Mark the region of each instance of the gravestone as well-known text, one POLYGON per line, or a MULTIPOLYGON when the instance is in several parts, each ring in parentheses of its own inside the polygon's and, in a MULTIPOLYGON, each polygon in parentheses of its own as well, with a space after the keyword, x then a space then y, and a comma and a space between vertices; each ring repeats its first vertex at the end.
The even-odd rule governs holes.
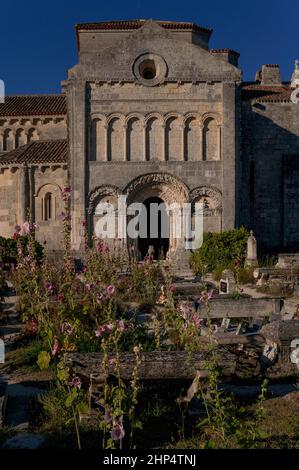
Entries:
POLYGON ((231 294, 236 292, 237 291, 237 287, 234 274, 232 270, 227 269, 222 272, 221 281, 220 279, 219 293, 222 294, 231 294))
POLYGON ((247 242, 247 255, 245 263, 246 266, 250 266, 254 267, 258 266, 257 253, 257 241, 252 230, 251 229, 247 242))

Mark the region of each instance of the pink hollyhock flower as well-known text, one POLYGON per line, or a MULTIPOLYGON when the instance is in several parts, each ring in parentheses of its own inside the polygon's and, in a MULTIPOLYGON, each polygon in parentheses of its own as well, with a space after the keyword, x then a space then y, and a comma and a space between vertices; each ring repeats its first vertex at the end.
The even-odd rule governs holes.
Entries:
POLYGON ((105 332, 105 327, 103 326, 99 326, 95 333, 96 337, 101 337, 105 332))
POLYGON ((114 327, 115 326, 111 323, 110 323, 106 325, 105 327, 105 331, 108 335, 109 334, 113 331, 114 327))
POLYGON ((24 222, 23 226, 23 230, 25 235, 29 235, 30 233, 30 224, 27 220, 26 222, 24 222))
POLYGON ((115 292, 115 286, 111 285, 109 285, 106 290, 107 290, 107 294, 110 296, 113 296, 115 292))
POLYGON ((21 231, 21 227, 18 225, 16 225, 14 229, 16 234, 19 234, 21 231))
POLYGON ((125 435, 125 433, 124 428, 122 423, 116 423, 113 427, 111 432, 111 436, 114 441, 120 441, 125 435))
POLYGON ((53 285, 49 282, 48 281, 45 285, 45 289, 49 292, 52 292, 53 290, 53 285))
POLYGON ((61 331, 62 329, 62 333, 64 333, 64 332, 71 336, 74 334, 74 328, 72 324, 70 323, 63 323, 62 326, 61 331))
POLYGON ((61 302, 64 300, 64 295, 60 293, 60 295, 59 293, 56 297, 56 301, 61 302))
POLYGON ((82 384, 81 379, 78 377, 74 377, 70 383, 68 384, 72 387, 80 389, 82 384))
POLYGON ((195 326, 199 328, 199 326, 200 328, 203 322, 203 320, 198 317, 198 316, 194 314, 192 317, 192 322, 195 326))
POLYGON ((102 294, 97 294, 96 296, 96 300, 97 304, 101 304, 104 298, 103 294, 101 293, 102 294))
POLYGON ((120 332, 124 332, 126 328, 125 322, 122 320, 117 320, 116 323, 117 328, 120 332))
POLYGON ((59 343, 57 337, 54 338, 54 343, 52 351, 52 356, 54 356, 58 355, 60 348, 59 343))
POLYGON ((88 284, 85 285, 86 290, 89 292, 93 289, 94 286, 93 285, 88 283, 88 284))
POLYGON ((103 418, 106 423, 109 424, 112 422, 112 416, 108 410, 105 410, 105 412, 103 418))
POLYGON ((169 288, 171 292, 175 292, 176 290, 176 288, 172 283, 169 288))

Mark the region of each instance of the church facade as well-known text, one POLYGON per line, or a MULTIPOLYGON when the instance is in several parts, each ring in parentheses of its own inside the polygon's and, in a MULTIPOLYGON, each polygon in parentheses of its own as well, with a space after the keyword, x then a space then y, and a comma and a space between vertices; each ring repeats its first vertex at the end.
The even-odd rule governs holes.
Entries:
MULTIPOLYGON (((41 243, 46 239, 49 250, 61 250, 61 213, 63 209, 60 192, 68 184, 71 188, 72 249, 80 251, 84 243, 83 221, 87 221, 91 241, 100 215, 98 209, 100 202, 108 202, 117 208, 118 196, 126 196, 128 203, 163 202, 167 205, 202 202, 204 207, 204 231, 222 231, 243 225, 255 231, 260 247, 271 251, 299 249, 299 100, 294 99, 299 80, 298 64, 290 81, 283 83, 277 64, 263 65, 252 82, 243 82, 238 62, 239 54, 231 49, 209 49, 209 42, 212 31, 194 24, 168 21, 135 20, 84 24, 76 25, 78 53, 78 63, 69 70, 60 95, 7 96, 0 109, 0 236, 11 237, 16 224, 22 225, 29 211, 37 225, 36 236, 41 243)), ((172 238, 170 234, 164 249, 173 259, 184 250, 183 240, 172 238)), ((137 240, 127 240, 142 258, 152 242, 137 240)))

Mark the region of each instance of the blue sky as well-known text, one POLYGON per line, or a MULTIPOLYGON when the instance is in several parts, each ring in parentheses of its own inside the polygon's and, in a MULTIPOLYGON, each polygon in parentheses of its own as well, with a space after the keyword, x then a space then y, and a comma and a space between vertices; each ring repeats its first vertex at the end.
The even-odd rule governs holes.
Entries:
POLYGON ((191 0, 187 2, 175 0, 152 0, 148 1, 136 0, 125 1, 97 0, 72 1, 52 0, 45 2, 34 0, 1 1, 0 54, 0 78, 6 82, 6 94, 46 93, 60 93, 60 81, 65 79, 67 69, 76 63, 77 57, 74 25, 80 22, 143 18, 183 21, 192 21, 202 26, 214 28, 210 44, 211 48, 220 48, 229 47, 241 53, 240 64, 243 71, 244 80, 253 80, 255 72, 263 63, 280 63, 283 80, 289 80, 294 66, 294 59, 299 58, 298 33, 298 13, 294 1, 262 0, 252 0, 248 1, 236 0, 219 1, 215 0, 191 0))

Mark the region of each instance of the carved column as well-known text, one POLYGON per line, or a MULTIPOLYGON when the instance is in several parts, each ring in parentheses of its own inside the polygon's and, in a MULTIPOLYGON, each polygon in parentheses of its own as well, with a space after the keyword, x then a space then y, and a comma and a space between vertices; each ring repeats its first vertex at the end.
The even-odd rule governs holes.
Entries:
POLYGON ((166 160, 166 147, 165 149, 166 141, 166 126, 167 125, 163 124, 161 126, 161 132, 162 136, 161 141, 161 148, 162 152, 161 156, 161 160, 164 161, 166 160))
POLYGON ((20 213, 20 224, 22 225, 28 218, 28 211, 29 207, 28 200, 29 187, 28 180, 28 169, 27 165, 23 165, 25 166, 20 167, 19 186, 19 201, 20 213))
POLYGON ((146 152, 146 145, 147 147, 146 138, 147 138, 146 131, 147 127, 146 123, 143 122, 141 123, 142 135, 143 146, 142 151, 142 161, 146 161, 147 157, 146 152))
POLYGON ((185 128, 184 123, 180 123, 179 127, 180 131, 180 144, 181 146, 179 154, 179 159, 183 161, 184 161, 185 157, 185 152, 184 154, 185 149, 184 140, 184 130, 185 128))
POLYGON ((104 161, 107 162, 108 160, 108 125, 106 124, 103 125, 104 133, 103 151, 104 161))
POLYGON ((199 124, 199 160, 202 161, 203 159, 203 131, 204 127, 203 124, 199 124))
POLYGON ((32 165, 29 170, 29 184, 30 200, 29 202, 31 219, 34 223, 36 221, 35 216, 35 177, 34 179, 35 173, 35 169, 32 165))
POLYGON ((218 125, 217 128, 217 160, 221 160, 221 125, 218 125))
POLYGON ((128 156, 127 139, 127 126, 125 123, 123 126, 122 124, 123 134, 123 154, 121 159, 119 160, 124 161, 128 161, 128 156))

